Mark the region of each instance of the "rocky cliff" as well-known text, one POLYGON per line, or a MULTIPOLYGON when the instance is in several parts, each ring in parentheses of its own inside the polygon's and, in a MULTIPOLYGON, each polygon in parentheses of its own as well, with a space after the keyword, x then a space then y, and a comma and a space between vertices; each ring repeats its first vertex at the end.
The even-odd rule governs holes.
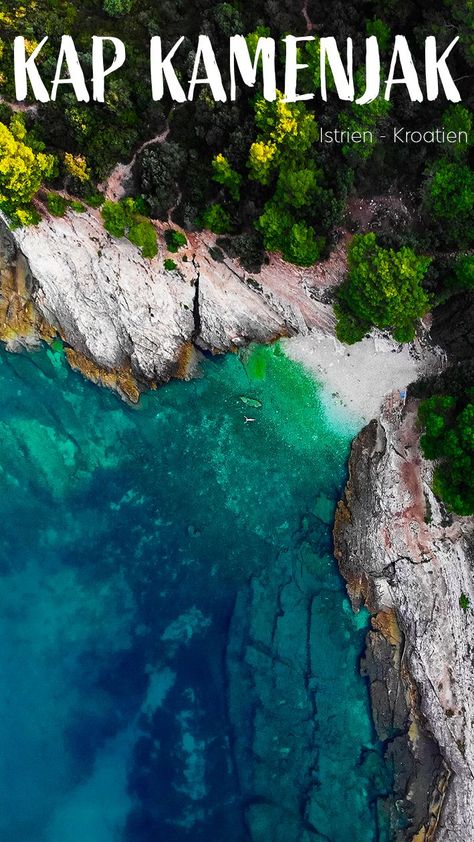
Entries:
POLYGON ((257 280, 251 277, 237 264, 220 256, 216 260, 212 235, 188 235, 188 248, 179 253, 179 270, 165 271, 163 257, 167 249, 163 237, 165 226, 158 226, 162 255, 152 260, 144 259, 136 247, 124 239, 116 240, 108 235, 96 213, 87 211, 81 214, 70 212, 63 218, 53 218, 46 213, 39 225, 10 232, 5 222, 0 220, 3 251, 10 274, 17 275, 17 267, 22 262, 27 268, 22 289, 11 290, 11 282, 2 284, 4 334, 9 341, 39 338, 47 324, 61 336, 72 350, 71 361, 91 376, 95 367, 97 379, 111 379, 113 372, 122 374, 117 387, 136 400, 137 386, 165 382, 174 376, 185 376, 193 361, 193 348, 218 353, 232 350, 251 341, 268 342, 276 337, 306 332, 313 327, 329 329, 335 324, 331 307, 323 301, 325 290, 340 280, 345 267, 345 249, 340 245, 329 261, 307 271, 284 266, 276 259, 264 267, 257 280), (38 320, 10 321, 12 296, 37 313, 38 320))
POLYGON ((398 783, 407 798, 411 824, 398 838, 427 842, 432 839, 448 842, 471 840, 474 821, 474 675, 472 664, 474 645, 474 593, 473 520, 449 517, 431 493, 431 465, 424 461, 419 451, 416 424, 417 401, 410 400, 406 407, 387 401, 380 420, 371 422, 354 441, 350 463, 350 476, 343 501, 339 504, 334 533, 336 554, 354 606, 364 601, 374 613, 373 630, 369 635, 366 665, 379 734, 382 739, 393 729, 401 735, 399 769, 408 768, 408 774, 398 783), (463 609, 460 604, 461 593, 469 598, 469 608, 463 609), (430 805, 425 818, 423 804, 430 805), (443 760, 436 755, 438 745, 443 760))

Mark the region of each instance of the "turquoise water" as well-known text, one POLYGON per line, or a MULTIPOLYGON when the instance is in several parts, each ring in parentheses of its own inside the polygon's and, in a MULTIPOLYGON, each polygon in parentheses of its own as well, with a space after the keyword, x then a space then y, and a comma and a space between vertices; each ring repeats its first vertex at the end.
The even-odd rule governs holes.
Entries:
POLYGON ((357 669, 367 625, 367 615, 353 616, 331 555, 330 519, 344 480, 351 428, 331 425, 319 401, 317 386, 276 347, 205 362, 200 380, 173 384, 145 396, 138 408, 129 408, 109 392, 96 388, 68 369, 61 350, 19 355, 0 354, 0 517, 0 675, 0 839, 4 842, 150 842, 158 840, 235 842, 248 839, 228 717, 225 665, 228 629, 236 595, 252 575, 270 568, 284 551, 289 570, 310 541, 314 574, 319 577, 316 615, 320 654, 315 692, 319 742, 314 772, 318 827, 333 842, 369 842, 381 839, 374 798, 383 789, 368 704, 367 688, 357 669), (316 524, 308 538, 308 517, 316 524))

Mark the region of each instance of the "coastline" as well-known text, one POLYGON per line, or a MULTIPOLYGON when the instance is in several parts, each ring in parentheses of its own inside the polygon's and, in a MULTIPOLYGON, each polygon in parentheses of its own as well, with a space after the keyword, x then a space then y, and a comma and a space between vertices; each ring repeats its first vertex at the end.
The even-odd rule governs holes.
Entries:
POLYGON ((359 430, 372 419, 378 417, 385 397, 390 394, 394 403, 401 403, 400 392, 406 390, 409 384, 421 376, 434 373, 444 366, 444 353, 424 339, 421 347, 420 340, 403 346, 384 334, 373 329, 372 334, 353 346, 344 346, 335 336, 314 331, 308 335, 282 340, 282 345, 289 358, 301 363, 322 386, 322 393, 328 414, 338 418, 338 403, 342 410, 341 417, 349 415, 359 430))
MULTIPOLYGON (((71 214, 64 220, 43 222, 39 229, 19 233, 5 232, 9 285, 3 287, 6 321, 13 312, 15 324, 3 326, 9 348, 32 347, 42 339, 50 341, 59 333, 84 376, 115 389, 129 400, 138 400, 139 392, 175 377, 191 377, 194 371, 183 365, 183 348, 195 364, 196 350, 223 353, 241 348, 253 341, 266 343, 280 337, 287 355, 302 364, 322 386, 322 397, 328 413, 337 424, 348 412, 355 431, 378 415, 385 395, 389 394, 388 407, 401 412, 400 391, 422 374, 431 373, 444 365, 444 355, 423 339, 423 344, 402 347, 378 333, 347 349, 335 339, 330 293, 345 271, 344 240, 329 259, 312 272, 294 269, 273 258, 254 285, 236 264, 216 262, 208 252, 212 239, 194 237, 190 247, 193 257, 186 277, 179 278, 179 284, 162 273, 157 263, 147 267, 126 242, 112 240, 102 232, 98 256, 94 218, 71 214), (150 314, 150 302, 159 309, 160 289, 166 291, 166 312, 157 322, 152 319, 140 320, 140 314, 150 314), (198 297, 200 333, 196 334, 194 322, 188 311, 198 297), (127 298, 132 295, 139 300, 136 317, 131 323, 127 298), (166 320, 170 311, 176 315, 177 333, 166 320), (66 260, 64 254, 64 238, 68 236, 72 251, 66 260), (12 282, 11 265, 22 282, 21 289, 12 282), (124 279, 117 273, 129 265, 131 274, 124 279), (115 291, 109 287, 111 277, 118 286, 115 291), (334 395, 340 401, 341 413, 334 404, 334 395), (166 353, 165 366, 160 351, 163 347, 166 353)), ((354 519, 354 529, 361 539, 367 528, 363 510, 354 519)), ((421 701, 416 709, 423 705, 425 686, 418 680, 421 701)), ((449 802, 454 813, 460 808, 454 796, 449 802)), ((375 504, 373 496, 367 503, 369 515, 375 504)), ((427 728, 433 727, 428 711, 427 728)), ((424 842, 435 836, 423 836, 424 842)))

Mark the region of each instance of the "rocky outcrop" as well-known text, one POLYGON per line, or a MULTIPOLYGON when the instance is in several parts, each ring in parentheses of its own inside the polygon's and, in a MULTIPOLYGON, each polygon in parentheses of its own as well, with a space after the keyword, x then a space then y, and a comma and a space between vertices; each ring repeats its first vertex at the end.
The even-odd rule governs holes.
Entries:
POLYGON ((398 835, 401 839, 455 842, 471 839, 474 816, 474 672, 472 666, 474 647, 474 577, 472 520, 448 517, 431 492, 431 465, 424 461, 419 450, 416 423, 417 402, 410 399, 406 407, 388 401, 379 421, 372 421, 354 441, 350 463, 350 475, 344 499, 339 505, 334 532, 336 554, 354 606, 364 601, 374 613, 373 630, 369 635, 366 669, 369 675, 376 722, 381 739, 393 728, 401 735, 398 769, 406 767, 409 773, 397 783, 404 796, 411 819, 409 828, 398 835), (469 600, 468 608, 460 598, 463 593, 469 600))
MULTIPOLYGON (((50 325, 85 363, 82 368, 88 375, 90 364, 100 373, 95 377, 109 382, 103 372, 121 371, 124 383, 129 378, 146 385, 165 382, 174 376, 185 376, 193 361, 189 346, 216 353, 232 350, 251 341, 268 342, 276 337, 305 332, 314 327, 331 330, 334 322, 331 306, 323 301, 325 289, 339 281, 345 268, 345 250, 342 242, 328 262, 308 271, 286 266, 276 259, 259 274, 258 281, 248 276, 236 262, 212 258, 213 235, 188 235, 188 248, 179 253, 179 271, 166 271, 163 259, 166 249, 162 234, 165 227, 157 223, 162 255, 152 260, 144 259, 137 248, 124 239, 113 239, 107 234, 97 213, 89 210, 81 214, 69 211, 64 218, 54 218, 45 213, 40 224, 10 232, 5 221, 1 222, 4 252, 16 266, 23 260, 27 279, 23 300, 38 313, 37 325, 28 323, 26 332, 30 339, 40 336, 39 323, 50 325)), ((22 339, 21 325, 12 325, 13 334, 22 339)), ((9 302, 9 292, 4 289, 3 298, 9 302)))

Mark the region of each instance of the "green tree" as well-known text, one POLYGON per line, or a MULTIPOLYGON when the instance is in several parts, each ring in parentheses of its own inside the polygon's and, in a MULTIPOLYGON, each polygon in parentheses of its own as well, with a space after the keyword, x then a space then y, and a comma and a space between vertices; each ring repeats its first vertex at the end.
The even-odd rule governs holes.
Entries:
POLYGON ((319 257, 324 242, 321 238, 317 238, 314 229, 303 222, 296 221, 291 212, 273 200, 265 205, 264 212, 257 221, 256 227, 263 233, 264 245, 267 250, 281 253, 286 260, 301 266, 309 266, 314 264, 319 257))
POLYGON ((208 229, 214 233, 221 235, 229 232, 231 227, 230 217, 226 210, 218 203, 214 203, 205 210, 201 217, 201 221, 202 227, 208 229))
POLYGON ((474 289, 474 257, 471 253, 470 255, 463 255, 459 257, 454 266, 454 273, 456 285, 464 289, 474 289))
POLYGON ((454 132, 458 134, 465 131, 467 135, 467 142, 460 140, 453 144, 447 143, 444 148, 446 152, 455 157, 462 157, 468 150, 472 143, 472 114, 470 110, 462 105, 458 103, 450 105, 443 115, 442 120, 442 124, 446 132, 454 132))
POLYGON ((448 508, 460 515, 474 515, 474 391, 472 387, 459 397, 448 395, 436 395, 427 399, 420 404, 418 415, 423 431, 420 441, 422 451, 426 458, 437 461, 433 482, 433 491, 444 501, 448 508))
POLYGON ((233 169, 223 154, 217 154, 212 161, 213 178, 216 182, 227 188, 231 197, 237 202, 240 197, 240 190, 242 178, 237 171, 233 169))
MULTIPOLYGON (((353 142, 343 145, 343 153, 347 156, 350 152, 363 159, 367 159, 373 154, 377 141, 375 133, 378 125, 386 118, 391 109, 391 103, 385 100, 381 93, 376 99, 369 103, 362 105, 352 102, 348 112, 340 112, 339 123, 341 130, 350 132, 351 136, 357 132, 364 138, 365 131, 365 142, 353 142)), ((362 95, 365 87, 365 72, 358 70, 355 75, 355 85, 358 97, 362 95)))
POLYGON ((150 220, 142 215, 143 202, 140 198, 136 200, 128 198, 116 203, 107 200, 102 206, 101 211, 105 229, 114 237, 126 237, 141 250, 142 255, 147 258, 154 258, 158 252, 157 237, 156 230, 150 220))
POLYGON ((455 162, 442 158, 436 163, 428 177, 425 195, 426 204, 433 217, 443 225, 449 237, 456 242, 470 244, 473 239, 474 171, 466 164, 455 162))
POLYGON ((342 341, 351 341, 349 337, 354 336, 353 342, 358 340, 357 328, 362 336, 370 325, 374 325, 379 328, 391 330, 398 341, 407 341, 413 337, 416 320, 428 311, 429 299, 422 286, 422 281, 430 263, 430 258, 416 255, 411 249, 405 247, 397 251, 379 247, 375 234, 355 235, 349 250, 349 269, 347 281, 338 292, 338 317, 337 334, 342 341))
POLYGON ((35 152, 27 143, 27 133, 23 122, 18 114, 12 118, 9 129, 5 124, 0 123, 0 209, 6 213, 14 224, 27 224, 37 219, 36 215, 30 204, 32 199, 39 189, 44 179, 52 175, 55 163, 55 158, 42 152, 35 152))
POLYGON ((313 202, 318 191, 318 180, 320 174, 314 165, 310 165, 302 168, 282 166, 279 173, 278 180, 276 188, 275 197, 279 202, 284 203, 296 208, 305 207, 313 202))
POLYGON ((273 102, 268 102, 259 96, 255 103, 255 123, 260 132, 257 140, 251 145, 248 162, 251 178, 263 184, 268 184, 274 171, 283 163, 294 166, 309 151, 317 136, 318 130, 314 115, 308 112, 303 103, 286 103, 281 93, 277 91, 277 99, 273 102))
POLYGON ((156 231, 152 223, 146 219, 137 218, 130 226, 127 233, 127 237, 131 243, 135 245, 140 249, 143 256, 150 259, 154 257, 158 254, 157 236, 156 231))
POLYGON ((113 237, 124 237, 127 225, 127 218, 123 204, 110 201, 106 201, 101 208, 101 212, 105 228, 113 237))
POLYGON ((132 10, 133 0, 104 0, 103 8, 106 13, 112 17, 119 17, 123 15, 127 14, 132 10))
POLYGON ((165 233, 165 240, 167 244, 168 251, 172 253, 177 253, 179 249, 187 244, 187 239, 185 235, 181 232, 176 230, 167 230, 165 233))

